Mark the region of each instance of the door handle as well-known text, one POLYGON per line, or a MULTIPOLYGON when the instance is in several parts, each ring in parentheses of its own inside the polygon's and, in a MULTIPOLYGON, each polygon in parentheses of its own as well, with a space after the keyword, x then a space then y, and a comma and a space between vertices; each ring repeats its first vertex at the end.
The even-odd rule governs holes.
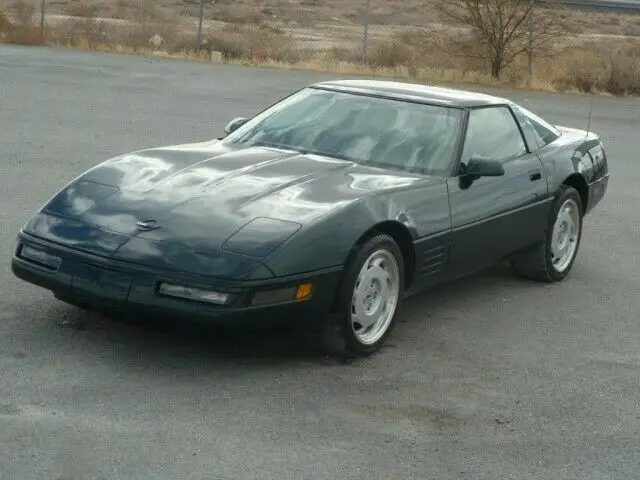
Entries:
POLYGON ((538 169, 534 170, 530 170, 529 172, 529 175, 530 181, 536 181, 542 179, 540 170, 536 170, 538 169))

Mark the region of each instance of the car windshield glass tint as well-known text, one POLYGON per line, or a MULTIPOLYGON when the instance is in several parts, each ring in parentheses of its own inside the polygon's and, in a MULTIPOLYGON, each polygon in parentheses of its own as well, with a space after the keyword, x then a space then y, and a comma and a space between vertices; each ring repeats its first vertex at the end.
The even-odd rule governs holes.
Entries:
POLYGON ((262 113, 225 138, 225 142, 253 146, 266 146, 347 159, 363 164, 433 174, 442 174, 448 171, 455 153, 463 113, 461 109, 415 103, 311 88, 307 88, 286 99, 262 113))

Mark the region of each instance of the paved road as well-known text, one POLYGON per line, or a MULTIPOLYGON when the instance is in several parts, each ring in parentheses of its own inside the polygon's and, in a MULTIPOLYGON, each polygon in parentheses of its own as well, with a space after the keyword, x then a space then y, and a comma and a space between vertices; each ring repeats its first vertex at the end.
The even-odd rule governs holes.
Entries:
MULTIPOLYGON (((274 479, 631 479, 640 472, 640 390, 639 386, 640 350, 639 204, 640 198, 637 140, 640 129, 640 102, 596 98, 591 126, 602 134, 608 147, 613 178, 605 203, 586 220, 581 253, 569 280, 553 287, 518 280, 501 268, 409 300, 391 346, 373 358, 343 365, 306 351, 285 334, 236 339, 170 325, 142 327, 107 320, 61 304, 48 293, 13 279, 7 266, 17 230, 30 214, 64 183, 102 159, 127 151, 156 145, 204 140, 219 134, 229 118, 257 111, 291 90, 325 76, 82 52, 0 46, 0 257, 4 259, 0 279, 0 480, 93 479, 274 479)), ((588 101, 581 97, 535 93, 528 95, 529 107, 559 123, 585 127, 588 101)))

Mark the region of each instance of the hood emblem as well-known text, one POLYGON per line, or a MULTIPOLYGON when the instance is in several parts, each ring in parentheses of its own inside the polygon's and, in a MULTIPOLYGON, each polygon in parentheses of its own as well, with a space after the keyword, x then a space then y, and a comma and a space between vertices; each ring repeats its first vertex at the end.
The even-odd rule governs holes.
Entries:
POLYGON ((149 231, 154 230, 160 228, 157 224, 156 220, 148 220, 144 221, 138 221, 136 225, 139 230, 144 231, 149 231))

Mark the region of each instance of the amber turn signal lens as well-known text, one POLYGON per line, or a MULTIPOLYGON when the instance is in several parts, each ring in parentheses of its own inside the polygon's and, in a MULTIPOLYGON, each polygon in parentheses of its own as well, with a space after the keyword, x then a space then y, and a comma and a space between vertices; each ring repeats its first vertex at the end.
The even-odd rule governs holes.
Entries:
POLYGON ((301 300, 306 298, 310 296, 312 292, 313 285, 310 283, 305 283, 298 285, 298 286, 296 290, 296 297, 295 295, 296 300, 301 300))

